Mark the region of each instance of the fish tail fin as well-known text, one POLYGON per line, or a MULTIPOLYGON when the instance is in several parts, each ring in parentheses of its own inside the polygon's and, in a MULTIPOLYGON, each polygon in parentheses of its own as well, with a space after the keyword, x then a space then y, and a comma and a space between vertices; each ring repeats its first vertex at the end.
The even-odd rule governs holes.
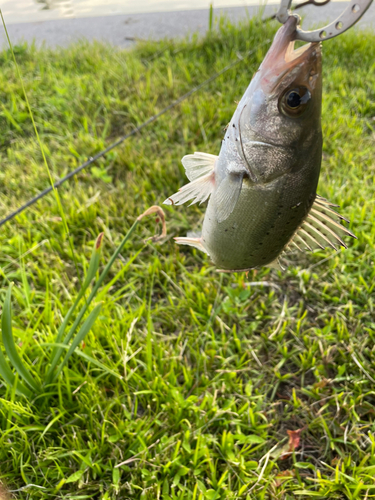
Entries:
POLYGON ((203 243, 201 239, 202 238, 184 237, 175 237, 174 240, 175 240, 177 244, 181 244, 191 246, 198 249, 198 250, 202 251, 207 254, 208 254, 208 252, 203 243))
POLYGON ((215 177, 214 170, 216 161, 218 156, 200 152, 196 152, 193 154, 187 155, 182 158, 182 163, 185 168, 186 175, 191 182, 183 187, 176 193, 166 199, 163 203, 167 205, 180 205, 189 200, 194 200, 190 203, 193 204, 199 202, 201 203, 207 200, 214 190, 215 184, 215 177))
POLYGON ((336 250, 341 246, 347 248, 346 244, 339 233, 343 233, 356 239, 356 236, 348 229, 339 222, 343 221, 348 222, 350 221, 331 208, 338 206, 332 204, 325 199, 317 195, 308 215, 295 234, 291 242, 300 250, 299 246, 303 246, 310 250, 317 248, 322 248, 330 247, 336 250))

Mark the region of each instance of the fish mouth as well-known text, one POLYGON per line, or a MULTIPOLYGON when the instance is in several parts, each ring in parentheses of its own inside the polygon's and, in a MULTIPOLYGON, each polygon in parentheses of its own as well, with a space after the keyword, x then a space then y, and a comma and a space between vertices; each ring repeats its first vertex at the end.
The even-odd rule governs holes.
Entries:
POLYGON ((309 88, 315 86, 315 82, 320 79, 321 71, 321 46, 320 42, 315 42, 307 43, 295 49, 298 20, 292 15, 283 26, 279 29, 269 50, 260 68, 258 81, 261 88, 266 95, 270 96, 279 91, 279 86, 286 86, 295 80, 298 75, 299 84, 309 88))
POLYGON ((296 17, 290 16, 286 23, 279 29, 269 50, 260 68, 262 84, 270 90, 274 88, 287 74, 297 67, 299 67, 302 74, 306 73, 307 76, 312 67, 316 65, 320 59, 321 51, 321 46, 320 42, 307 43, 295 49, 296 38, 298 21, 296 17))
POLYGON ((295 41, 290 41, 285 53, 284 59, 286 63, 290 63, 299 58, 306 52, 311 48, 312 44, 313 43, 309 42, 301 46, 296 49, 294 49, 295 41))

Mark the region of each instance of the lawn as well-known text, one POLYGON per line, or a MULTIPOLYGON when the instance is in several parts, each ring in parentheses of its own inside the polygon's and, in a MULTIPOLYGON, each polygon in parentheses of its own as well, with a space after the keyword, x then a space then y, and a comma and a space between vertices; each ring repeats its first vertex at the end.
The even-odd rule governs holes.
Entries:
MULTIPOLYGON (((354 499, 375 498, 375 270, 375 35, 353 30, 323 45, 323 114, 324 154, 318 193, 340 206, 358 240, 347 240, 349 248, 338 253, 328 250, 288 255, 286 271, 263 269, 244 274, 218 274, 207 256, 189 247, 178 247, 171 238, 200 228, 205 206, 165 207, 169 238, 162 244, 143 241, 160 229, 152 217, 142 220, 114 263, 85 317, 99 303, 103 304, 94 325, 54 382, 25 398, 0 381, 0 479, 17 498, 190 500, 327 498, 354 499)), ((235 27, 222 19, 219 28, 202 39, 142 43, 129 52, 100 44, 83 43, 55 51, 27 46, 15 46, 16 57, 53 179, 57 179, 242 55, 242 61, 125 142, 58 190, 69 236, 56 198, 52 193, 0 229, 1 304, 12 281, 13 333, 18 353, 39 386, 44 384, 58 328, 80 291, 97 235, 104 233, 99 268, 100 272, 136 218, 151 205, 159 204, 187 181, 180 160, 183 155, 197 151, 218 154, 224 129, 244 91, 263 58, 277 26, 253 21, 235 27)), ((10 51, 1 52, 0 91, 1 216, 6 215, 50 183, 10 51)))

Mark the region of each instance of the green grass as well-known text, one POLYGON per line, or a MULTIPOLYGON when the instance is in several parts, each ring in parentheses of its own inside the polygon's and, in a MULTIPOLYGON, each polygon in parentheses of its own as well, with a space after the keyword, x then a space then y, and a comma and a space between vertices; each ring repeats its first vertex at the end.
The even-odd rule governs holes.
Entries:
MULTIPOLYGON (((24 499, 71 498, 191 500, 329 498, 365 499, 375 497, 375 351, 374 347, 375 229, 375 36, 352 31, 324 44, 324 89, 323 112, 324 154, 319 194, 340 205, 358 239, 338 255, 329 251, 290 255, 286 272, 264 269, 246 274, 219 275, 207 257, 193 249, 176 246, 170 237, 200 228, 204 206, 166 208, 169 238, 163 245, 142 242, 155 231, 153 220, 144 220, 115 262, 94 303, 102 302, 101 313, 79 350, 113 371, 117 376, 73 353, 57 381, 36 399, 25 399, 0 385, 0 479, 11 490, 26 488, 15 495, 24 499), (288 456, 288 431, 301 429, 301 446, 288 456)), ((43 374, 51 356, 47 344, 55 341, 58 327, 78 294, 96 236, 104 231, 100 271, 135 220, 149 205, 159 204, 186 182, 180 157, 195 150, 218 154, 223 131, 250 79, 263 58, 276 26, 247 23, 236 28, 223 21, 220 29, 201 40, 144 44, 129 52, 98 44, 82 44, 55 51, 24 46, 16 47, 16 56, 54 180, 61 176, 237 57, 254 48, 257 52, 122 145, 58 191, 71 234, 79 276, 55 198, 52 194, 0 229, 1 302, 12 281, 13 330, 20 358, 33 372, 43 374)), ((1 212, 2 216, 48 185, 48 178, 10 52, 0 53, 0 108, 1 212)))

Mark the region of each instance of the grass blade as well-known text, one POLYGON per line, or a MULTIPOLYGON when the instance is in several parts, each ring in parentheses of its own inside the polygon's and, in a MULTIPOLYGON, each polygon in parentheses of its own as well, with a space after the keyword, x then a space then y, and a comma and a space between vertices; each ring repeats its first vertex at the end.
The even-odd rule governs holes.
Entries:
MULTIPOLYGON (((87 361, 101 369, 107 373, 121 380, 123 379, 123 376, 117 373, 108 367, 91 356, 85 353, 78 348, 74 350, 75 354, 81 357, 87 361)), ((44 343, 40 345, 43 346, 56 346, 60 347, 64 350, 68 350, 69 348, 70 347, 63 344, 48 343, 44 343)))
MULTIPOLYGON (((61 342, 67 326, 75 310, 90 284, 95 277, 99 267, 102 241, 103 239, 103 233, 100 233, 94 245, 86 277, 78 294, 74 303, 66 315, 58 331, 56 339, 56 345, 61 342)), ((63 351, 59 347, 52 350, 51 360, 51 364, 46 376, 46 386, 51 382, 53 373, 55 369, 63 351)), ((64 343, 67 345, 70 338, 64 343)))
MULTIPOLYGON (((127 233, 113 254, 99 277, 88 298, 85 302, 72 326, 64 339, 63 343, 67 345, 70 340, 73 336, 78 326, 92 301, 96 295, 100 286, 108 273, 114 262, 140 221, 136 220, 127 233)), ((54 359, 48 372, 48 375, 46 379, 46 385, 50 384, 55 377, 53 373, 57 365, 58 359, 62 356, 63 348, 58 348, 54 359)))
POLYGON ((15 377, 14 375, 7 364, 4 356, 1 350, 0 351, 0 374, 1 376, 7 384, 11 387, 14 385, 15 377))
MULTIPOLYGON (((166 236, 165 216, 161 208, 156 206, 152 206, 137 218, 109 260, 94 286, 88 298, 85 302, 71 328, 63 341, 66 346, 73 336, 78 326, 92 301, 96 296, 101 285, 117 257, 120 253, 139 223, 144 217, 157 212, 160 218, 161 218, 163 227, 161 236, 150 238, 154 241, 158 241, 166 236)), ((53 373, 57 365, 58 359, 62 356, 63 348, 59 347, 56 352, 56 355, 51 364, 46 381, 46 385, 50 384, 57 377, 53 373)), ((100 245, 96 248, 100 249, 101 240, 100 238, 100 245)), ((61 366, 60 366, 57 371, 59 371, 61 366)))
POLYGON ((123 377, 102 363, 98 361, 91 356, 88 355, 79 349, 77 348, 75 352, 75 353, 94 365, 111 375, 121 380, 123 377))
POLYGON ((40 387, 31 375, 23 363, 16 349, 12 329, 11 297, 11 285, 10 285, 7 292, 3 307, 3 311, 1 320, 2 328, 2 338, 4 346, 11 363, 19 374, 30 386, 35 392, 40 392, 40 387))
POLYGON ((77 262, 74 251, 73 242, 69 230, 65 214, 58 191, 55 187, 45 152, 38 130, 30 104, 22 76, 19 68, 11 41, 8 32, 1 8, 0 10, 0 14, 2 21, 7 41, 8 41, 9 47, 19 80, 21 85, 22 91, 36 137, 42 156, 43 160, 48 176, 52 190, 55 196, 55 198, 60 214, 65 232, 67 236, 78 279, 80 279, 77 262))
POLYGON ((87 272, 86 277, 82 286, 86 290, 92 281, 94 279, 99 267, 101 250, 102 242, 104 233, 100 233, 98 236, 92 251, 92 253, 89 265, 87 272))
POLYGON ((103 304, 98 304, 89 315, 88 317, 80 329, 74 340, 71 345, 64 359, 57 369, 54 375, 53 380, 57 378, 66 364, 72 354, 79 344, 85 337, 91 329, 100 312, 101 306, 103 304))
POLYGON ((209 31, 211 34, 213 27, 213 5, 214 4, 210 3, 209 14, 209 31))
POLYGON ((4 356, 0 348, 0 375, 8 386, 13 389, 16 383, 16 389, 15 387, 16 392, 20 394, 29 398, 33 395, 23 384, 16 380, 16 378, 8 366, 4 356))

